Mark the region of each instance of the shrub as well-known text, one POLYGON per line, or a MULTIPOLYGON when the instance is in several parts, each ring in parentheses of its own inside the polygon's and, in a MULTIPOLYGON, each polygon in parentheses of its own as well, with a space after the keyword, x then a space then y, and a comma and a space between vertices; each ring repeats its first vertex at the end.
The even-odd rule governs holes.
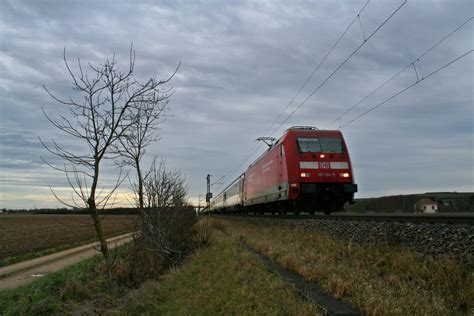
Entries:
POLYGON ((199 221, 193 208, 187 207, 175 207, 171 208, 148 208, 142 211, 139 220, 139 227, 140 233, 136 236, 125 257, 124 257, 117 262, 114 278, 117 282, 130 286, 136 286, 146 280, 158 278, 166 269, 179 265, 188 254, 194 250, 208 245, 210 241, 212 228, 210 223, 206 221, 199 221))
POLYGON ((171 208, 152 208, 144 209, 141 214, 139 223, 141 232, 141 236, 144 247, 159 254, 173 265, 180 263, 184 257, 193 247, 193 241, 195 233, 195 225, 198 220, 197 216, 193 208, 189 207, 175 207, 171 208))

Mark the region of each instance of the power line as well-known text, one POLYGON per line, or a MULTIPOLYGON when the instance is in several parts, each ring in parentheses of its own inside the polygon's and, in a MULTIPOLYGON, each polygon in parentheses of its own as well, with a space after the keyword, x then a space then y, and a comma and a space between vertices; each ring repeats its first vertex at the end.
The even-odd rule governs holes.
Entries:
POLYGON ((364 40, 345 60, 336 67, 334 71, 315 88, 296 108, 282 121, 272 133, 272 135, 285 123, 322 87, 331 79, 333 75, 337 73, 360 49, 381 29, 407 2, 406 0, 399 6, 366 38, 364 40))
POLYGON ((217 180, 212 183, 211 182, 211 186, 220 184, 223 182, 219 182, 225 178, 225 175, 222 176, 217 179, 217 180))
POLYGON ((420 60, 446 40, 452 36, 456 33, 468 23, 474 19, 474 17, 471 17, 457 27, 428 49, 425 52, 402 68, 396 73, 387 80, 380 85, 366 96, 346 110, 331 122, 329 125, 331 125, 338 121, 343 117, 365 101, 384 87, 390 82, 397 77, 406 70, 411 67, 413 67, 418 79, 419 75, 415 65, 418 62, 418 67, 420 71, 420 75, 422 75, 421 70, 420 64, 420 60))
POLYGON ((342 118, 345 115, 350 112, 355 108, 373 95, 385 86, 390 82, 397 77, 408 68, 411 67, 411 62, 409 65, 404 67, 398 72, 379 86, 365 97, 358 102, 356 103, 331 122, 331 123, 328 124, 331 125, 342 118))
POLYGON ((366 111, 357 116, 339 127, 342 128, 346 126, 364 116, 369 113, 398 96, 426 79, 427 79, 451 65, 473 52, 474 50, 470 50, 453 59, 447 63, 433 71, 424 77, 420 78, 417 77, 417 80, 413 83, 405 88, 399 91, 391 96, 380 102, 366 111))
POLYGON ((286 105, 276 118, 272 123, 268 130, 270 131, 274 125, 280 118, 289 107, 293 104, 294 100, 298 97, 301 92, 306 86, 329 56, 346 34, 347 32, 352 26, 356 20, 360 19, 360 14, 364 11, 370 1, 368 0, 365 3, 346 28, 340 36, 317 65, 312 72, 306 79, 296 93, 286 105))

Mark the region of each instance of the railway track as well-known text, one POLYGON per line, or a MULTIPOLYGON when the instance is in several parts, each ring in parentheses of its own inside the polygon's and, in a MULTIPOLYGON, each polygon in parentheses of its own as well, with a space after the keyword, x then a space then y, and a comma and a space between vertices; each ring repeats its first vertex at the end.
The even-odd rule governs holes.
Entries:
POLYGON ((219 214, 217 215, 247 217, 256 218, 260 217, 269 218, 294 219, 323 220, 337 220, 346 221, 350 220, 363 221, 390 222, 413 223, 453 224, 474 225, 474 213, 447 213, 425 214, 403 213, 333 213, 330 215, 319 214, 311 215, 307 214, 291 215, 272 215, 271 213, 259 214, 230 214, 219 214))

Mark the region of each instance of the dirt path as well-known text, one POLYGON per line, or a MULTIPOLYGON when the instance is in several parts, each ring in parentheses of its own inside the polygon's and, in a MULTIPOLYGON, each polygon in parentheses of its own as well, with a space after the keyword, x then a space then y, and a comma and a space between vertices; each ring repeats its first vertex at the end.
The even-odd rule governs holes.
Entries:
MULTIPOLYGON (((46 256, 22 262, 1 268, 0 269, 0 289, 11 289, 28 283, 36 279, 62 269, 80 261, 98 254, 98 242, 93 243, 70 249, 46 256)), ((107 240, 110 248, 112 249, 118 246, 126 243, 132 240, 132 233, 126 234, 111 238, 107 240)))

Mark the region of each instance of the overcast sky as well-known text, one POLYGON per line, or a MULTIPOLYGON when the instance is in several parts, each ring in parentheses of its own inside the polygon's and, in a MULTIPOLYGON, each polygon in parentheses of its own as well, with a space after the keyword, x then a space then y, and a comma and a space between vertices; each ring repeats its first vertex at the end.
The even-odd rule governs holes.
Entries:
MULTIPOLYGON (((277 125, 272 124, 362 7, 365 1, 42 1, 0 0, 0 208, 25 208, 59 206, 47 186, 51 185, 59 194, 68 195, 68 189, 64 176, 45 165, 40 157, 57 163, 39 143, 38 136, 48 140, 66 140, 45 119, 41 107, 53 116, 63 112, 63 107, 49 98, 42 87, 43 83, 58 96, 74 95, 62 58, 64 46, 71 64, 78 59, 96 65, 115 54, 121 65, 126 68, 131 42, 136 52, 135 75, 142 80, 152 75, 166 79, 181 60, 181 67, 169 86, 175 89, 170 105, 170 117, 161 127, 158 141, 148 150, 147 165, 155 154, 165 158, 168 168, 181 170, 189 184, 191 198, 205 192, 205 176, 210 172, 215 180, 225 175, 224 184, 212 186, 215 193, 235 178, 267 146, 254 144, 257 137, 270 135, 277 125), (249 160, 240 162, 253 151, 249 160)), ((474 191, 474 92, 474 58, 472 53, 342 129, 350 152, 359 191, 356 197, 370 197, 391 194, 436 191, 474 191)), ((417 80, 414 69, 410 68, 334 124, 328 124, 473 15, 473 0, 409 1, 342 67, 271 136, 279 137, 291 125, 309 125, 321 128, 336 128, 417 80)), ((282 121, 361 44, 403 1, 392 0, 370 3, 326 60, 277 122, 282 121)), ((473 48, 473 20, 415 64, 420 78, 473 48)), ((105 169, 102 180, 104 186, 111 185, 117 172, 110 165, 105 169)), ((66 143, 71 149, 77 144, 66 143)))

